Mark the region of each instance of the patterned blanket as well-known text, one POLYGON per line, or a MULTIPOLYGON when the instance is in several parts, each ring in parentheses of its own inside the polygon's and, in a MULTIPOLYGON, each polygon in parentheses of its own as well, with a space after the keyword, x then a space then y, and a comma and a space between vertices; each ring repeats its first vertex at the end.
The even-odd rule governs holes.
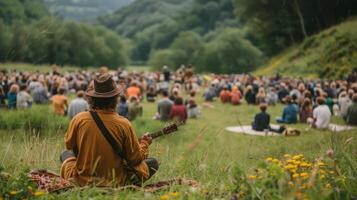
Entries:
MULTIPOLYGON (((68 181, 63 179, 57 174, 53 172, 46 170, 32 170, 29 174, 29 178, 37 184, 38 189, 50 193, 58 193, 75 187, 75 185, 68 181)), ((197 181, 183 178, 176 178, 168 180, 161 181, 151 184, 146 185, 142 187, 131 185, 118 188, 100 188, 107 191, 137 190, 140 191, 151 192, 151 193, 166 189, 174 185, 184 185, 189 186, 195 188, 199 186, 199 184, 197 181)))

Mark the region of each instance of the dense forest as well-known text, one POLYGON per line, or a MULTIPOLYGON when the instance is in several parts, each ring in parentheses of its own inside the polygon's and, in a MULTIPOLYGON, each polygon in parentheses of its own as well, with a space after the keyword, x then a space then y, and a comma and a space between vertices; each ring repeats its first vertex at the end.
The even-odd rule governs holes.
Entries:
MULTIPOLYGON (((354 0, 240 0, 150 0, 123 1, 127 5, 110 14, 105 13, 97 19, 97 25, 87 25, 76 22, 66 22, 53 16, 42 0, 0 0, 0 61, 21 61, 26 62, 67 64, 83 66, 94 65, 105 65, 116 67, 129 63, 150 65, 157 68, 167 65, 175 69, 182 64, 192 63, 200 71, 206 71, 227 73, 252 71, 272 57, 294 45, 304 42, 307 38, 343 21, 357 14, 357 9, 354 0)), ((90 5, 100 8, 110 5, 113 9, 113 0, 99 1, 82 0, 78 1, 66 0, 56 1, 46 0, 47 5, 55 5, 76 6, 84 9, 90 5)))
POLYGON ((89 25, 73 22, 63 22, 51 16, 41 0, 0 0, 0 61, 26 62, 38 64, 44 63, 64 65, 89 66, 94 66, 107 65, 113 67, 123 66, 128 63, 127 53, 124 48, 122 39, 115 33, 103 27, 89 25))

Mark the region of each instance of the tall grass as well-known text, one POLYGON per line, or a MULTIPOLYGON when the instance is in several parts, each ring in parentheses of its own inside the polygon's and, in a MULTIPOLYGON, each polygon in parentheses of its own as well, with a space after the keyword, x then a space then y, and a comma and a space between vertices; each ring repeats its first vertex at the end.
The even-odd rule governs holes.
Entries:
MULTIPOLYGON (((150 148, 150 156, 157 158, 161 164, 158 172, 148 183, 152 183, 161 180, 181 177, 195 179, 200 182, 200 188, 196 191, 184 186, 173 186, 168 190, 180 192, 176 199, 211 199, 218 198, 229 199, 231 190, 233 186, 233 170, 237 165, 246 173, 254 172, 259 163, 269 156, 280 158, 285 154, 304 154, 306 158, 312 160, 324 154, 327 149, 333 148, 337 157, 339 157, 339 166, 345 175, 352 178, 348 183, 349 191, 354 194, 356 186, 356 157, 357 138, 347 141, 349 145, 345 145, 346 140, 355 136, 355 130, 338 133, 308 129, 307 125, 299 124, 293 126, 303 131, 300 137, 264 137, 250 136, 232 133, 225 131, 225 127, 238 125, 238 120, 243 124, 250 124, 255 114, 259 111, 258 107, 245 105, 235 106, 214 102, 215 108, 203 108, 201 118, 188 120, 186 125, 179 128, 178 132, 168 136, 164 136, 154 141, 150 148)), ((55 116, 48 105, 43 106, 35 106, 32 110, 20 111, 0 111, 0 165, 4 166, 6 171, 16 175, 26 169, 46 168, 58 172, 60 167, 58 158, 64 147, 63 137, 68 123, 68 118, 55 116), (41 137, 32 132, 29 127, 36 127, 35 130, 41 132, 41 137)), ((88 189, 78 189, 58 195, 44 197, 52 199, 158 199, 165 191, 153 194, 147 194, 141 192, 126 191, 102 194, 102 190, 94 188, 88 189)), ((167 123, 151 120, 156 111, 156 104, 143 102, 144 115, 132 123, 136 133, 139 137, 144 133, 161 129, 167 123)), ((274 107, 269 107, 268 111, 273 119, 281 114, 283 106, 279 105, 274 107)), ((335 124, 344 122, 334 119, 335 124)), ((203 102, 200 98, 198 102, 203 102)))
POLYGON ((67 118, 56 115, 51 110, 48 105, 40 105, 42 106, 35 105, 35 107, 31 109, 21 110, 11 110, 7 111, 1 110, 0 121, 0 129, 12 131, 13 130, 22 130, 27 133, 34 133, 38 134, 43 133, 51 133, 66 129, 69 120, 67 118))

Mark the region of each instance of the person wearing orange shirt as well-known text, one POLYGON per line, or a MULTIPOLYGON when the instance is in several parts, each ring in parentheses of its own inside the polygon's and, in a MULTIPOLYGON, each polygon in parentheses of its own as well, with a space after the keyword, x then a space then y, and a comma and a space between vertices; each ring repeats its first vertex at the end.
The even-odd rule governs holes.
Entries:
POLYGON ((231 101, 231 94, 226 85, 222 88, 224 89, 221 91, 219 96, 222 103, 227 103, 231 101))
POLYGON ((117 86, 110 75, 106 73, 98 75, 94 81, 90 85, 86 93, 91 109, 89 112, 82 112, 75 116, 71 121, 65 136, 65 145, 67 150, 62 153, 60 157, 62 164, 60 173, 62 178, 73 182, 81 186, 91 185, 107 187, 116 187, 130 184, 141 185, 143 181, 147 180, 158 170, 159 166, 158 161, 153 158, 148 158, 149 152, 149 146, 153 140, 149 134, 145 134, 139 141, 130 122, 125 118, 117 114, 115 109, 119 101, 119 97, 123 90, 117 86))
POLYGON ((127 88, 126 95, 127 95, 127 99, 129 99, 133 96, 138 97, 136 98, 141 99, 141 91, 136 82, 134 80, 131 84, 131 86, 127 88))
POLYGON ((64 116, 66 115, 66 110, 68 107, 68 99, 64 94, 65 91, 64 88, 59 88, 58 93, 59 94, 54 95, 51 99, 53 108, 55 113, 59 115, 64 116))

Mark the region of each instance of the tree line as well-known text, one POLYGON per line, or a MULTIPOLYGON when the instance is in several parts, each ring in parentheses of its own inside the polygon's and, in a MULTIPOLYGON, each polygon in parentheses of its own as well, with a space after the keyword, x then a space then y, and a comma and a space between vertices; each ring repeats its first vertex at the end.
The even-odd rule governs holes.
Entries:
POLYGON ((0 0, 0 62, 26 62, 38 64, 53 64, 83 66, 97 66, 106 65, 112 67, 125 66, 128 62, 128 52, 124 49, 123 41, 119 36, 105 27, 73 22, 65 22, 49 15, 45 7, 41 6, 43 2, 39 0, 0 0))

